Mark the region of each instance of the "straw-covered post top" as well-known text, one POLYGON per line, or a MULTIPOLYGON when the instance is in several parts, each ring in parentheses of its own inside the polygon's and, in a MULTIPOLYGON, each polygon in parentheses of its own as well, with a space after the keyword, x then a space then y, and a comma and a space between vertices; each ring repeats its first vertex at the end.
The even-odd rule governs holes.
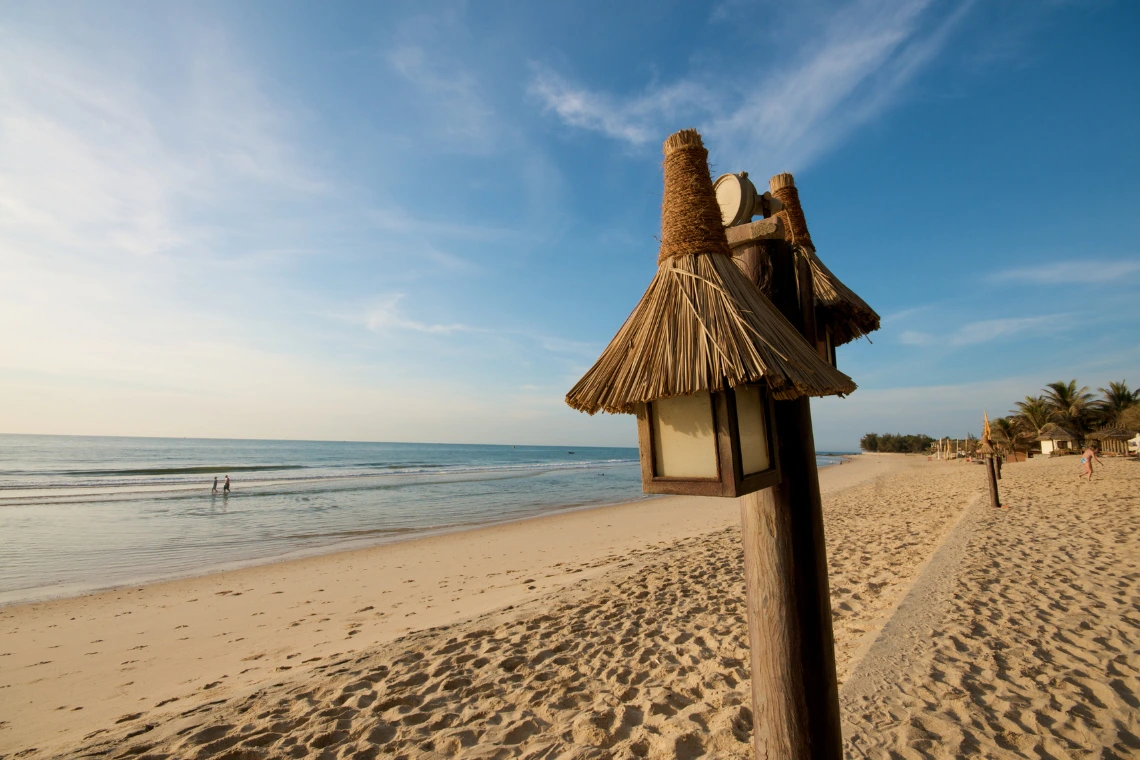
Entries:
POLYGON ((790 236, 790 242, 814 248, 808 229, 805 216, 802 208, 792 173, 781 173, 772 177, 769 182, 770 192, 784 205, 784 210, 778 213, 785 219, 785 228, 790 236))
POLYGON ((797 248, 797 254, 807 258, 813 274, 814 293, 818 310, 817 324, 830 330, 832 346, 843 345, 879 329, 880 317, 872 308, 833 274, 816 254, 792 173, 781 173, 772 177, 769 182, 770 191, 785 207, 775 215, 782 219, 785 239, 797 248))
POLYGON ((993 446, 991 425, 988 416, 988 412, 983 412, 984 419, 982 436, 979 444, 977 448, 978 453, 987 454, 994 454, 996 452, 993 446))
POLYGON ((633 413, 640 404, 664 398, 765 382, 776 400, 851 393, 856 387, 851 379, 827 363, 733 262, 708 169, 706 151, 696 130, 685 130, 672 135, 664 144, 664 188, 661 243, 657 271, 643 297, 595 364, 566 395, 568 405, 583 412, 633 413))
POLYGON ((716 200, 707 164, 708 153, 696 129, 686 129, 671 135, 663 144, 664 164, 664 190, 662 206, 662 224, 659 263, 675 256, 718 253, 731 257, 719 207, 716 200))

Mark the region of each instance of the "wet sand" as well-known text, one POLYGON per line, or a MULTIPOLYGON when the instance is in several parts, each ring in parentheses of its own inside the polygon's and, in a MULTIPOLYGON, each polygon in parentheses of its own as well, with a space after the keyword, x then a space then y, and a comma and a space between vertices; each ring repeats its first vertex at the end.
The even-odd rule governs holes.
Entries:
MULTIPOLYGON (((92 755, 201 758, 418 756, 745 757, 750 755, 749 675, 735 502, 676 498, 572 513, 413 542, 42 604, 0 608, 0 755, 31 749, 27 757, 92 755)), ((1140 593, 1139 464, 1114 460, 1093 484, 1076 484, 1073 461, 1041 460, 1006 467, 1002 488, 1010 510, 990 511, 978 497, 984 488, 982 467, 912 457, 870 456, 822 471, 838 664, 848 753, 852 756, 1125 756, 1138 751, 1140 593)))

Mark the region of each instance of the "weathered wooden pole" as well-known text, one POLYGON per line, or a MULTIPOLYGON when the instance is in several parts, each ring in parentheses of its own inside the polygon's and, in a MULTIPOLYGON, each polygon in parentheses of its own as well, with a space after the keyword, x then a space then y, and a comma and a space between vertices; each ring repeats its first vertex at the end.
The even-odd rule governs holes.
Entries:
MULTIPOLYGON (((753 744, 757 758, 785 758, 804 760, 812 756, 807 696, 803 674, 803 638, 799 612, 792 516, 783 487, 772 487, 740 498, 753 702, 753 744)), ((777 244, 782 244, 783 227, 778 219, 745 226, 755 238, 734 251, 734 259, 745 274, 766 293, 770 293, 771 253, 777 244)), ((781 457, 785 456, 787 428, 782 427, 782 404, 776 406, 774 423, 781 457)), ((781 459, 782 480, 787 485, 789 476, 781 459)))
POLYGON ((805 759, 811 757, 806 699, 801 669, 801 638, 796 608, 792 530, 789 513, 773 487, 740 497, 753 708, 753 745, 757 758, 805 759))
POLYGON ((986 456, 987 479, 988 483, 991 507, 997 508, 1001 508, 997 483, 997 472, 995 460, 995 455, 991 454, 986 456))
MULTIPOLYGON (((745 528, 746 576, 749 584, 758 583, 749 569, 749 526, 772 509, 774 529, 788 531, 792 595, 776 609, 772 597, 757 609, 758 614, 782 619, 759 627, 750 623, 750 638, 753 651, 753 697, 758 708, 773 690, 784 689, 780 707, 784 715, 780 736, 794 736, 798 726, 804 726, 807 744, 789 745, 796 754, 774 753, 767 708, 754 710, 754 734, 757 757, 841 759, 842 743, 822 509, 809 402, 805 399, 774 402, 774 420, 780 455, 781 485, 742 500, 742 517, 745 528), (793 659, 779 670, 799 683, 778 680, 773 672, 766 672, 773 655, 765 652, 776 645, 779 654, 793 659), (762 641, 774 630, 786 631, 792 642, 785 646, 762 641)), ((805 338, 813 345, 814 297, 810 270, 784 239, 783 219, 772 218, 729 229, 729 240, 737 243, 733 259, 805 338)), ((764 541, 782 546, 786 541, 774 533, 764 541)), ((753 585, 749 586, 749 613, 752 620, 753 585)))
MULTIPOLYGON (((777 488, 778 500, 790 514, 796 594, 796 612, 800 625, 802 674, 807 701, 811 757, 820 760, 839 760, 842 756, 842 742, 825 537, 810 404, 807 397, 773 404, 780 449, 782 481, 777 488)), ((772 302, 813 345, 815 336, 808 333, 798 303, 814 303, 810 270, 798 277, 795 256, 787 243, 779 240, 772 251, 772 302)))
MULTIPOLYGON (((807 700, 812 759, 821 760, 841 760, 843 752, 826 547, 810 402, 805 398, 774 404, 777 429, 791 432, 780 437, 783 477, 778 493, 791 514, 797 597, 802 646, 801 664, 807 700)), ((788 242, 777 243, 772 251, 771 300, 812 346, 818 344, 815 289, 811 265, 805 255, 796 255, 788 242)), ((815 251, 792 175, 787 173, 773 176, 768 187, 784 206, 788 226, 784 239, 815 251)))

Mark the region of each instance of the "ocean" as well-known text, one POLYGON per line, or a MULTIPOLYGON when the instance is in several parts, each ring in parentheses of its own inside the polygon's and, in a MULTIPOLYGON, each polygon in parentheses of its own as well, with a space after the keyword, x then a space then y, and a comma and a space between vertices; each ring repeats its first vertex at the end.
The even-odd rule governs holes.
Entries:
MULTIPOLYGON (((641 494, 637 448, 526 446, 0 435, 0 604, 30 601, 206 573, 264 562, 378 544, 571 509, 652 498, 641 494), (227 474, 233 487, 229 496, 220 491, 227 474), (219 478, 219 493, 210 493, 214 477, 219 478)), ((834 456, 820 456, 820 466, 838 461, 834 456)))

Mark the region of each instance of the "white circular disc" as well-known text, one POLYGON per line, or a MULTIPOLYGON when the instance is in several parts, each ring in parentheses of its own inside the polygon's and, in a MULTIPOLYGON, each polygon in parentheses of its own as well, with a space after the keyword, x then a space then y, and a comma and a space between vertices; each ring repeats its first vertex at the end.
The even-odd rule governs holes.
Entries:
POLYGON ((744 194, 740 178, 734 174, 724 174, 714 182, 714 189, 722 217, 722 223, 726 226, 734 224, 743 210, 744 194))

